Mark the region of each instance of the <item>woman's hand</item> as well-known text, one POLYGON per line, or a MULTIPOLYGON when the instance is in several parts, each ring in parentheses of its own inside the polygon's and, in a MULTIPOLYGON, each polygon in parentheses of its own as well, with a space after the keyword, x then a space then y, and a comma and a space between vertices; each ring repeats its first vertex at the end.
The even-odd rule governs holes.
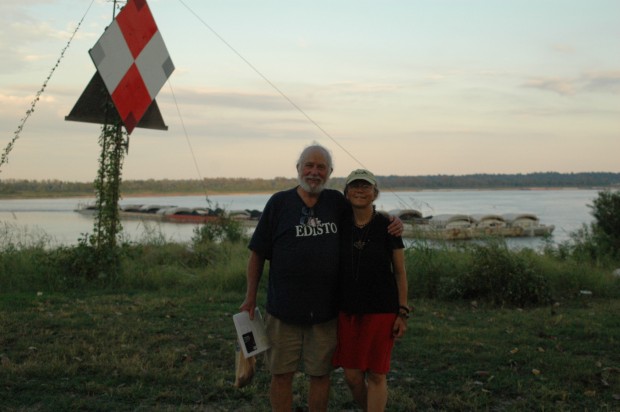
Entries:
POLYGON ((402 337, 407 329, 407 319, 402 317, 399 314, 394 322, 394 324, 392 329, 393 337, 398 338, 402 337))

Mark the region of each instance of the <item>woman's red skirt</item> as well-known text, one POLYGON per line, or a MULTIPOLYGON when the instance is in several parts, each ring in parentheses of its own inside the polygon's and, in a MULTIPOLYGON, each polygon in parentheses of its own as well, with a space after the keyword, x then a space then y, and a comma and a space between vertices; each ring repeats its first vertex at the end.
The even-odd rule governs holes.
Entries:
POLYGON ((351 315, 340 312, 338 319, 338 343, 333 358, 333 366, 368 371, 380 374, 387 374, 390 368, 390 361, 394 340, 392 329, 397 314, 386 313, 355 315, 351 315))

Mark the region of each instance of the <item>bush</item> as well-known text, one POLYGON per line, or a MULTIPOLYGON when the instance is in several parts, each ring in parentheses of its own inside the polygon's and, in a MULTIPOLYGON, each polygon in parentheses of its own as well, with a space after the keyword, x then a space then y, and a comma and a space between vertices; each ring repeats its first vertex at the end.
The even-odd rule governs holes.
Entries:
POLYGON ((588 207, 592 209, 591 213, 595 221, 589 225, 583 224, 581 228, 570 234, 570 240, 561 243, 556 247, 549 245, 545 247, 544 254, 563 260, 572 260, 591 263, 598 267, 611 267, 618 264, 620 257, 620 192, 603 191, 598 193, 598 197, 588 207))
POLYGON ((612 192, 607 190, 598 193, 598 197, 594 200, 592 205, 587 205, 592 209, 591 213, 596 220, 592 225, 593 235, 600 250, 604 253, 616 258, 620 257, 620 191, 612 192))
POLYGON ((490 242, 483 245, 475 245, 471 247, 472 257, 472 264, 470 270, 456 277, 453 292, 463 298, 488 300, 499 306, 509 305, 524 306, 534 304, 545 304, 551 302, 551 295, 547 280, 540 274, 536 270, 530 259, 526 258, 527 251, 516 252, 509 250, 504 242, 490 242))
POLYGON ((223 242, 221 241, 240 242, 243 238, 243 228, 241 222, 226 216, 221 216, 220 218, 212 222, 207 223, 194 229, 194 235, 191 242, 195 245, 208 242, 223 242))

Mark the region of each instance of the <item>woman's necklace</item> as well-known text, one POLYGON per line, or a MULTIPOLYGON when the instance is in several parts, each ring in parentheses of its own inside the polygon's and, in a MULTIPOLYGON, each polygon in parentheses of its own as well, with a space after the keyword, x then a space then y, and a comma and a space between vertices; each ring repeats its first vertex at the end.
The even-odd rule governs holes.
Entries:
MULTIPOLYGON (((372 216, 371 219, 364 223, 357 223, 355 220, 354 223, 355 227, 362 229, 367 226, 370 222, 371 220, 372 222, 372 216)), ((374 218, 374 213, 373 216, 374 218)))
POLYGON ((353 246, 357 249, 361 251, 365 246, 367 242, 367 238, 369 231, 370 227, 369 225, 373 220, 375 216, 375 211, 373 210, 372 214, 369 220, 363 223, 357 223, 354 217, 353 223, 355 227, 359 229, 364 229, 360 232, 359 230, 353 230, 353 232, 358 232, 359 235, 357 240, 353 242, 353 246))
POLYGON ((369 232, 370 226, 366 225, 364 229, 359 229, 353 228, 353 232, 361 232, 361 234, 358 233, 359 237, 354 241, 352 242, 351 265, 352 272, 354 280, 358 282, 360 269, 363 250, 367 243, 367 237, 369 232))
POLYGON ((363 229, 362 231, 358 230, 354 232, 360 232, 362 233, 358 233, 358 238, 353 243, 354 248, 355 248, 361 251, 366 245, 367 241, 367 237, 370 227, 367 222, 367 224, 366 224, 360 228, 360 227, 356 225, 359 229, 363 229))
POLYGON ((351 262, 352 270, 354 273, 353 277, 357 281, 359 277, 360 265, 361 263, 362 251, 369 241, 368 238, 370 231, 371 225, 369 224, 373 221, 375 214, 374 210, 373 213, 369 221, 359 226, 354 219, 353 223, 352 236, 356 234, 358 239, 352 242, 352 247, 351 262), (357 251, 357 258, 355 263, 355 251, 357 251))

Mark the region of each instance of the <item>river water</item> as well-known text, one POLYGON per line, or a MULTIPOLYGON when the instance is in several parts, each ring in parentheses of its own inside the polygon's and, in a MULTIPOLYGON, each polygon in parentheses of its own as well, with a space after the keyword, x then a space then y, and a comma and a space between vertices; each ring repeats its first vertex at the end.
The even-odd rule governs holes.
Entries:
MULTIPOLYGON (((382 192, 375 203, 378 209, 389 211, 395 209, 417 209, 425 216, 456 213, 471 214, 533 213, 538 216, 541 223, 555 226, 552 239, 556 244, 569 239, 569 234, 593 220, 588 206, 599 195, 597 190, 470 190, 382 192)), ((59 198, 55 199, 20 199, 0 200, 0 247, 8 242, 26 244, 45 237, 50 245, 74 245, 83 234, 93 232, 93 217, 74 212, 80 203, 92 203, 94 199, 59 198)), ((185 242, 191 240, 196 225, 139 221, 135 220, 122 220, 123 234, 127 240, 139 241, 154 235, 163 236, 166 240, 185 242)), ((262 210, 270 194, 209 195, 211 208, 219 207, 229 210, 262 210)), ((128 197, 121 200, 121 205, 142 204, 173 205, 187 207, 202 207, 209 206, 204 196, 168 196, 164 197, 128 197)), ((509 239, 511 245, 537 248, 543 241, 538 238, 509 239)))

